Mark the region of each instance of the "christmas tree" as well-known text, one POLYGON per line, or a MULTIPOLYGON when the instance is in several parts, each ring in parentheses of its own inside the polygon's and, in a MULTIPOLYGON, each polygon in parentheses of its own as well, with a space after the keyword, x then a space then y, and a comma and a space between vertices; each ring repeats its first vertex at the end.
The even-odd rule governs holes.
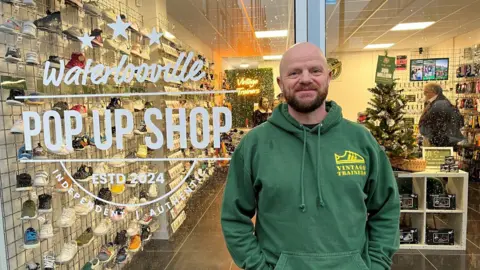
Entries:
POLYGON ((413 159, 418 157, 418 148, 413 133, 413 127, 405 123, 404 119, 404 110, 406 106, 406 99, 402 94, 403 90, 395 90, 396 84, 394 81, 392 84, 377 84, 375 88, 367 89, 374 95, 369 103, 371 107, 366 110, 368 119, 365 123, 365 127, 369 129, 378 142, 386 152, 390 159, 413 159))

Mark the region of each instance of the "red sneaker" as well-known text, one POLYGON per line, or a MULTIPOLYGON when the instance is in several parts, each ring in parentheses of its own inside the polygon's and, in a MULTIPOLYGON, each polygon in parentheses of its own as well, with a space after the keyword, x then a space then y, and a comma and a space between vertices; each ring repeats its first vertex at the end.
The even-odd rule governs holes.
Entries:
POLYGON ((78 67, 82 69, 85 67, 85 57, 83 53, 73 53, 72 52, 71 59, 67 64, 65 67, 68 69, 70 69, 74 67, 78 67))
POLYGON ((70 109, 73 110, 78 111, 82 116, 83 117, 87 117, 88 113, 87 109, 84 105, 78 104, 74 106, 70 109))

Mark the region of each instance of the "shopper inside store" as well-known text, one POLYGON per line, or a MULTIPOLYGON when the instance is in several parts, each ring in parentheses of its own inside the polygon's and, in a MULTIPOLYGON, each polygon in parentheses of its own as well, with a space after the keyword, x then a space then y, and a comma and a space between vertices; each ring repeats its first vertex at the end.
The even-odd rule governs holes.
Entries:
POLYGON ((0 89, 1 93, 0 176, 0 270, 145 270, 149 269, 252 270, 297 270, 318 269, 341 270, 461 270, 480 269, 480 123, 480 1, 361 0, 0 0, 0 89))

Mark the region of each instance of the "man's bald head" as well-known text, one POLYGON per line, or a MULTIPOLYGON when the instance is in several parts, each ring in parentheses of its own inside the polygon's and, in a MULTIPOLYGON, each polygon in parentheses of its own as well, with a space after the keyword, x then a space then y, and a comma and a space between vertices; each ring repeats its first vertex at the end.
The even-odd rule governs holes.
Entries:
POLYGON ((285 71, 285 67, 294 59, 298 58, 299 56, 314 57, 318 57, 323 63, 326 68, 328 68, 328 64, 323 52, 319 47, 312 43, 308 42, 304 42, 298 43, 292 46, 284 53, 280 62, 279 70, 281 77, 285 71))
POLYGON ((290 108, 302 114, 307 114, 317 110, 321 106, 323 105, 327 96, 328 92, 329 83, 331 79, 331 73, 324 55, 320 48, 311 43, 306 42, 294 45, 285 52, 280 63, 280 75, 277 79, 277 83, 281 89, 290 108))

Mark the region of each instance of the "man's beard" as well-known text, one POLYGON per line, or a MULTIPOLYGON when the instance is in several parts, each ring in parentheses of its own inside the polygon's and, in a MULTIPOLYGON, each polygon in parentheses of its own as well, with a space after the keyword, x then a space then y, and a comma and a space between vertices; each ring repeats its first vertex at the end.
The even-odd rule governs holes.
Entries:
POLYGON ((291 108, 300 113, 310 113, 321 107, 326 99, 328 92, 328 88, 321 92, 317 92, 315 99, 311 101, 305 102, 300 101, 295 95, 295 91, 289 91, 289 93, 284 93, 284 97, 285 97, 287 103, 291 108))

